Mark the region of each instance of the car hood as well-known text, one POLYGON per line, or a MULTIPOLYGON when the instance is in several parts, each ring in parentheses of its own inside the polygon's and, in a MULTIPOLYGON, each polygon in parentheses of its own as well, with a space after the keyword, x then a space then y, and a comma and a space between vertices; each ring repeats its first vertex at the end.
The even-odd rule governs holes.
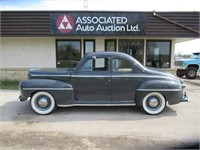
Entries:
POLYGON ((186 59, 178 59, 174 61, 176 62, 191 62, 199 60, 197 59, 193 59, 190 58, 186 59))
POLYGON ((53 68, 49 68, 47 69, 29 69, 28 74, 28 78, 31 79, 53 79, 66 81, 70 79, 69 78, 71 77, 71 71, 74 69, 68 68, 55 69, 53 68))

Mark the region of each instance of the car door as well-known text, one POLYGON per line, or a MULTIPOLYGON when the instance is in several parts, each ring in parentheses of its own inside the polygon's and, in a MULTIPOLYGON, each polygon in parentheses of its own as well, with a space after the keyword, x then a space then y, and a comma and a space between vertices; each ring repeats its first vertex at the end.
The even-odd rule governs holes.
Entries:
POLYGON ((108 63, 108 58, 99 57, 101 58, 99 58, 94 57, 87 59, 83 64, 83 65, 79 70, 77 74, 76 81, 76 91, 77 101, 80 103, 89 103, 87 104, 93 103, 102 104, 111 103, 111 76, 108 63))
POLYGON ((113 58, 112 61, 111 73, 112 75, 112 103, 133 103, 135 98, 135 90, 136 88, 134 82, 135 79, 134 78, 133 68, 134 68, 132 63, 124 59, 120 58, 113 58))

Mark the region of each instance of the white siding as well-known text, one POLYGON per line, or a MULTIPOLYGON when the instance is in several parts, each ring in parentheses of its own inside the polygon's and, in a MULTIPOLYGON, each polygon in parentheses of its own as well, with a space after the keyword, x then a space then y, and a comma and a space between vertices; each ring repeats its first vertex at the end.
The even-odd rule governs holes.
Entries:
POLYGON ((1 63, 0 64, 0 68, 34 68, 32 67, 41 68, 52 68, 56 67, 56 60, 55 43, 55 39, 53 38, 37 38, 39 37, 31 38, 24 38, 26 37, 20 38, 9 38, 3 37, 0 39, 1 41, 0 56, 1 63))

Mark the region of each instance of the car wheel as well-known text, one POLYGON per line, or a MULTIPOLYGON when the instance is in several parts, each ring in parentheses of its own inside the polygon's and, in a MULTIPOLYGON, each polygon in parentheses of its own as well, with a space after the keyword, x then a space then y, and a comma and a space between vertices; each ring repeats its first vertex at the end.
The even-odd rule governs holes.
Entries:
POLYGON ((142 102, 142 109, 148 114, 152 115, 156 115, 160 113, 165 109, 166 105, 166 101, 163 95, 157 92, 154 92, 147 94, 144 98, 142 102))
POLYGON ((185 74, 183 70, 179 70, 179 68, 176 72, 176 75, 179 77, 183 77, 185 74))
POLYGON ((55 100, 53 96, 49 93, 47 92, 42 91, 35 93, 31 99, 31 106, 34 111, 38 114, 42 115, 46 115, 50 113, 54 110, 55 110, 56 106, 55 100))
POLYGON ((186 78, 191 79, 195 79, 196 77, 197 69, 193 67, 188 68, 186 71, 186 75, 185 73, 186 78))

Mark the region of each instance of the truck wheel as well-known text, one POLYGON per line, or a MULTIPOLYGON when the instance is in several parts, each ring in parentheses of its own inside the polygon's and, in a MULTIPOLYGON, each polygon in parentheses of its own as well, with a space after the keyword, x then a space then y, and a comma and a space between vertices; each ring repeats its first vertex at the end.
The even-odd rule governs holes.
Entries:
POLYGON ((44 91, 40 91, 40 92, 35 93, 31 99, 31 106, 34 111, 38 114, 42 115, 46 115, 50 113, 54 110, 55 110, 56 106, 55 100, 53 96, 49 93, 44 91))
POLYGON ((185 73, 186 78, 191 79, 195 79, 196 77, 197 69, 193 67, 188 68, 186 71, 186 75, 185 73))
POLYGON ((163 95, 157 92, 154 92, 147 94, 144 98, 142 102, 142 109, 148 114, 152 115, 156 115, 160 113, 165 109, 166 105, 166 101, 163 95))
POLYGON ((183 77, 185 74, 183 70, 177 69, 176 74, 178 77, 183 77))

